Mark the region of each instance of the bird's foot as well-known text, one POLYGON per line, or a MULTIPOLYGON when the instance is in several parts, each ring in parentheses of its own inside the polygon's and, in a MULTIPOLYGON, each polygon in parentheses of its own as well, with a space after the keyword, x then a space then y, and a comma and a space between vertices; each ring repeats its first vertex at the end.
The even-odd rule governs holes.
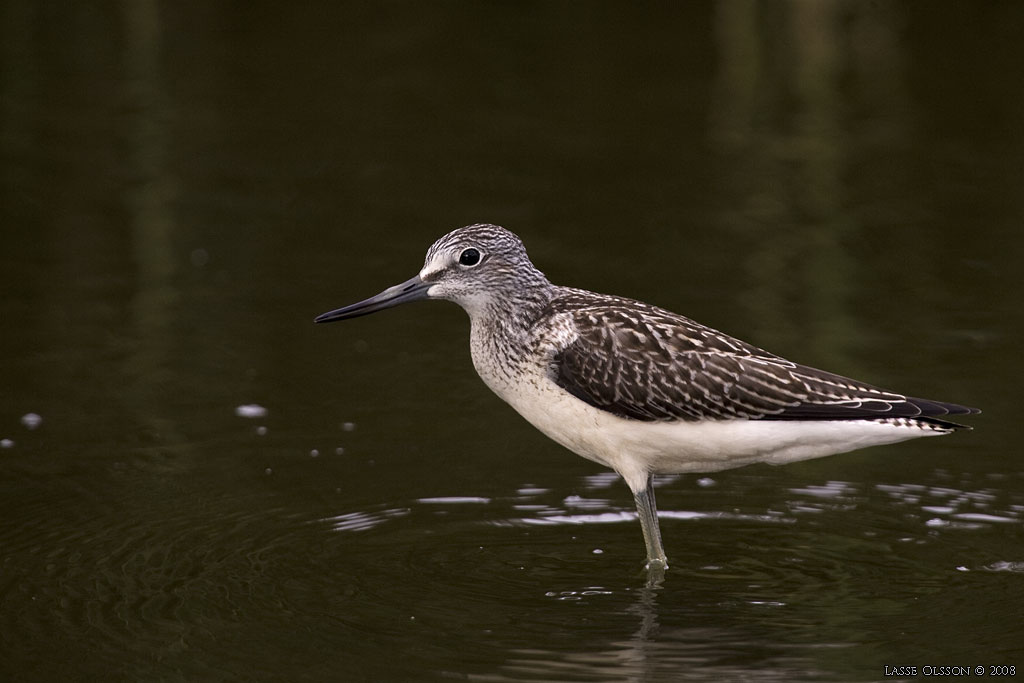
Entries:
POLYGON ((649 558, 645 564, 643 572, 646 582, 646 587, 656 587, 660 586, 664 579, 665 573, 668 567, 666 558, 649 558))
POLYGON ((668 569, 667 558, 662 557, 660 558, 648 558, 645 564, 645 569, 649 571, 663 571, 668 569))

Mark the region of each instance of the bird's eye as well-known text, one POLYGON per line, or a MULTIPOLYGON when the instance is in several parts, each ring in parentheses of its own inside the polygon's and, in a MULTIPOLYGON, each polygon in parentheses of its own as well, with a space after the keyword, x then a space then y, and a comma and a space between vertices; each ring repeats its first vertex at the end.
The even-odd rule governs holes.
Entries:
POLYGON ((480 252, 474 248, 468 248, 463 251, 460 256, 459 261, 463 266, 474 266, 478 264, 480 260, 480 252))

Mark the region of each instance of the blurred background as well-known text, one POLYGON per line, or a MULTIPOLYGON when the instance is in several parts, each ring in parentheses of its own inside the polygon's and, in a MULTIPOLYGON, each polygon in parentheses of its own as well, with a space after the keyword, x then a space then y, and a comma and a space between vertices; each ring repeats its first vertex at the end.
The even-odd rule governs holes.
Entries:
POLYGON ((537 2, 0 2, 0 675, 11 680, 594 680, 875 680, 887 665, 1024 665, 1020 613, 1024 605, 1024 474, 1013 414, 1020 377, 1024 239, 1024 4, 1009 2, 712 1, 687 3, 537 2), (332 326, 313 326, 314 315, 364 298, 417 273, 428 245, 450 229, 473 222, 496 222, 518 233, 551 281, 654 302, 790 358, 899 391, 981 407, 974 431, 774 469, 766 467, 660 481, 662 525, 672 569, 660 589, 644 587, 641 537, 625 485, 542 437, 485 389, 469 363, 466 315, 452 304, 426 303, 332 326))

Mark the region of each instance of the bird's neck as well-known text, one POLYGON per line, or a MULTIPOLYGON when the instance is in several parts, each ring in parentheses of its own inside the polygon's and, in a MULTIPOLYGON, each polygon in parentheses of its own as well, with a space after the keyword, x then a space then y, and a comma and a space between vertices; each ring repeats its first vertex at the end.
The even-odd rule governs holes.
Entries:
POLYGON ((492 297, 476 311, 469 311, 471 322, 471 349, 475 367, 490 385, 489 377, 511 379, 521 362, 527 358, 532 328, 542 312, 555 295, 556 289, 545 279, 534 286, 519 287, 503 296, 492 297))

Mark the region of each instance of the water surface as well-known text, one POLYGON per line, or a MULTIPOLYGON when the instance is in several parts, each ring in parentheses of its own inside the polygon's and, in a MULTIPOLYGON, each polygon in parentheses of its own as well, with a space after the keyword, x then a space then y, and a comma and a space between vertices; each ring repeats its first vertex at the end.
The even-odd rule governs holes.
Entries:
POLYGON ((304 5, 136 2, 65 5, 11 0, 3 3, 0 90, 0 313, 0 677, 13 680, 883 680, 886 666, 1024 665, 1024 472, 1014 416, 1020 361, 1024 179, 1022 9, 1013 4, 786 2, 693 3, 645 7, 568 3, 313 3, 304 5), (312 326, 312 316, 372 294, 417 272, 428 244, 451 228, 475 221, 499 222, 521 234, 536 264, 554 281, 643 299, 680 312, 786 356, 901 391, 983 407, 974 431, 792 465, 659 480, 658 499, 671 568, 661 586, 647 587, 641 568, 643 545, 627 488, 612 475, 547 441, 486 390, 469 364, 466 316, 452 304, 422 304, 332 326, 312 326))

